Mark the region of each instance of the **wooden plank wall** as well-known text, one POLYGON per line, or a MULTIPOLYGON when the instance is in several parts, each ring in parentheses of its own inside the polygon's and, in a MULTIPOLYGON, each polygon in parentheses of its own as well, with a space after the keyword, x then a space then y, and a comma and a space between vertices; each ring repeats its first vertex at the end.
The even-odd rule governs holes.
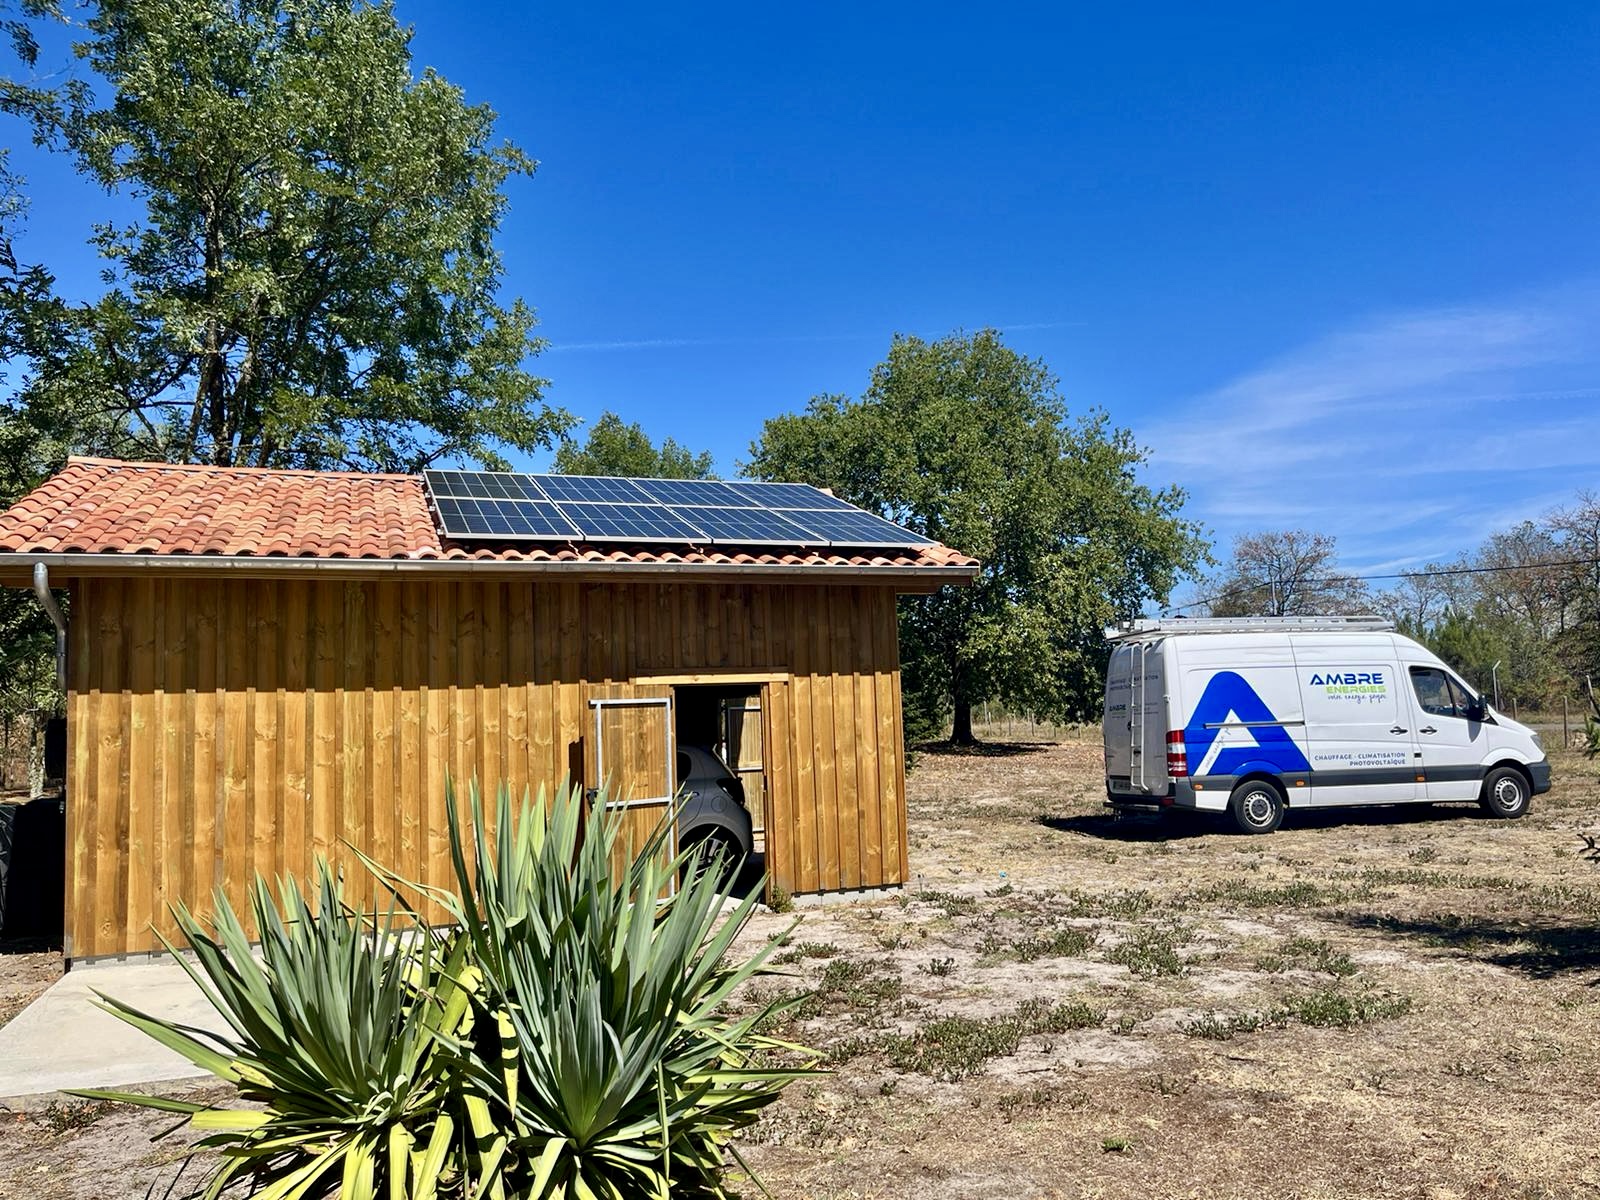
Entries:
POLYGON ((766 768, 763 745, 764 716, 759 705, 740 700, 724 701, 720 723, 727 748, 723 757, 728 766, 736 773, 744 789, 745 802, 751 813, 754 830, 757 834, 763 833, 766 806, 765 785, 766 768))
POLYGON ((591 695, 660 694, 649 675, 743 670, 779 676, 762 688, 769 786, 769 871, 777 885, 797 894, 899 883, 906 879, 904 783, 894 594, 883 586, 650 584, 82 578, 74 586, 69 658, 68 954, 85 958, 157 948, 151 926, 172 933, 167 907, 179 899, 202 912, 219 886, 239 905, 254 873, 308 875, 315 854, 342 860, 350 843, 409 878, 440 885, 450 880, 443 798, 444 776, 521 789, 583 774, 591 695))

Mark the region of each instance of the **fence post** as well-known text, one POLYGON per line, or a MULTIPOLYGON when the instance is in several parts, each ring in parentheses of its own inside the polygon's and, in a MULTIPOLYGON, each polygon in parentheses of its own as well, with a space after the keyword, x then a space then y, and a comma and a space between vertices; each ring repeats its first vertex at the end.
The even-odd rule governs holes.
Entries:
POLYGON ((1571 741, 1569 723, 1569 699, 1563 696, 1562 703, 1562 724, 1563 734, 1562 745, 1564 750, 1571 748, 1571 741))

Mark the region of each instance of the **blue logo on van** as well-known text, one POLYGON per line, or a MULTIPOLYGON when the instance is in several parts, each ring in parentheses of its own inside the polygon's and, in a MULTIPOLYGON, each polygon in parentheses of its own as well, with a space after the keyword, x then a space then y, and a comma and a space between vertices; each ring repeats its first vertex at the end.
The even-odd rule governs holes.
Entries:
POLYGON ((1309 682, 1311 686, 1337 686, 1374 685, 1382 688, 1385 682, 1383 671, 1371 671, 1369 672, 1330 672, 1319 674, 1313 674, 1309 682))
POLYGON ((1184 732, 1191 770, 1197 774, 1204 763, 1206 775, 1233 775, 1251 767, 1267 767, 1282 773, 1310 771, 1310 765, 1304 754, 1253 688, 1237 672, 1223 671, 1213 676, 1207 685, 1184 732), (1206 764, 1206 759, 1220 731, 1216 726, 1241 723, 1252 725, 1246 731, 1254 740, 1254 745, 1228 745, 1221 749, 1213 763, 1206 764))

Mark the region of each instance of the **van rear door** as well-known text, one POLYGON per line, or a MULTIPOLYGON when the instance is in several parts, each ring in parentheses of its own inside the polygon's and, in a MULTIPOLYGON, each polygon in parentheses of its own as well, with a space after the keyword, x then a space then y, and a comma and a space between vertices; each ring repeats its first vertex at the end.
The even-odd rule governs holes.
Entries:
POLYGON ((1132 740, 1129 713, 1132 647, 1124 642, 1113 647, 1107 669, 1103 716, 1103 735, 1105 770, 1108 793, 1130 791, 1132 771, 1132 740))
POLYGON ((1172 787, 1166 764, 1167 709, 1165 655, 1162 642, 1136 641, 1115 645, 1108 665, 1103 720, 1103 736, 1108 796, 1125 796, 1131 799, 1169 795, 1172 787))

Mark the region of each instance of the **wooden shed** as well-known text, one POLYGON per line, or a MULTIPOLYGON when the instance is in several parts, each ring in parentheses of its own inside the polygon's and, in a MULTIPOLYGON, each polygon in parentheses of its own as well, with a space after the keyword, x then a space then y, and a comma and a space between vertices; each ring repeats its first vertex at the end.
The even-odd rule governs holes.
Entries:
POLYGON ((0 582, 69 591, 64 653, 68 711, 66 955, 78 959, 154 950, 176 900, 203 911, 218 887, 238 903, 254 873, 305 875, 317 853, 339 860, 353 845, 415 881, 448 883, 444 778, 534 788, 572 778, 633 798, 640 825, 659 820, 674 789, 672 741, 684 735, 717 738, 744 779, 763 838, 769 885, 800 895, 903 884, 908 860, 895 595, 971 581, 977 564, 942 545, 736 545, 724 538, 523 540, 447 533, 439 502, 417 476, 182 466, 78 459, 0 516, 0 582))

